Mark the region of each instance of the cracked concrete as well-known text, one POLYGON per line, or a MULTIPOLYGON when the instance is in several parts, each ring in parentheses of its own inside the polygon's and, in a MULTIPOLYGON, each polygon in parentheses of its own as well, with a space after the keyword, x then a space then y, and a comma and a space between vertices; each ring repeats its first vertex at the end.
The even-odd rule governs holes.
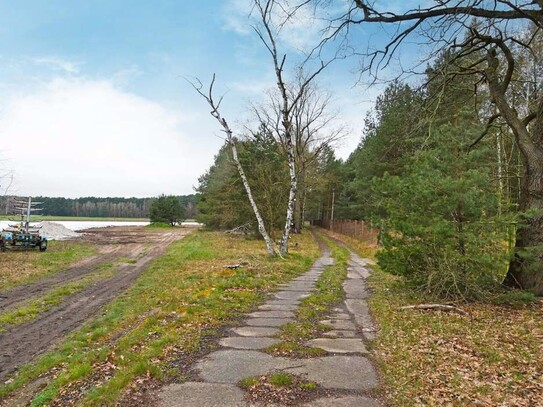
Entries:
POLYGON ((365 267, 370 261, 351 253, 347 278, 344 282, 345 301, 333 308, 322 322, 334 329, 324 333, 321 338, 315 338, 306 342, 307 346, 320 348, 328 352, 326 356, 306 359, 291 359, 272 356, 261 351, 274 344, 280 343, 279 334, 281 326, 294 320, 295 312, 301 300, 311 294, 316 282, 327 266, 332 265, 334 261, 326 252, 305 274, 294 279, 288 284, 282 284, 279 291, 272 293, 269 300, 258 307, 258 311, 247 314, 247 318, 242 321, 243 325, 229 329, 230 334, 219 341, 220 348, 198 361, 194 367, 194 371, 202 382, 190 382, 162 387, 159 395, 161 406, 205 406, 245 407, 252 406, 243 400, 244 391, 236 385, 241 379, 281 371, 299 375, 331 391, 331 395, 308 402, 302 406, 377 407, 382 404, 365 394, 377 386, 377 373, 367 357, 368 352, 364 341, 373 338, 375 329, 366 301, 368 293, 365 286, 365 280, 371 271, 365 267), (349 395, 333 394, 333 390, 355 392, 349 395))

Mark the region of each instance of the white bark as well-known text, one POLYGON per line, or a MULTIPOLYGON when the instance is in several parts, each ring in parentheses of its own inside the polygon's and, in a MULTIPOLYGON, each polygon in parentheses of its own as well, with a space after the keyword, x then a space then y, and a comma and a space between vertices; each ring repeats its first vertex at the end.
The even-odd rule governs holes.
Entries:
MULTIPOLYGON (((257 220, 259 232, 265 241, 268 253, 271 257, 275 255, 275 251, 274 244, 272 240, 266 230, 264 222, 259 212, 258 207, 253 197, 250 186, 244 171, 238 157, 236 145, 230 133, 230 138, 228 142, 231 147, 234 161, 239 173, 255 216, 257 220)), ((225 129, 228 128, 228 133, 230 130, 223 118, 223 120, 226 126, 225 129)))
MULTIPOLYGON (((280 58, 277 50, 276 39, 281 26, 274 27, 273 23, 274 7, 277 6, 276 0, 254 0, 254 4, 261 20, 259 27, 253 27, 270 54, 272 58, 279 92, 281 97, 280 106, 282 133, 281 138, 285 146, 289 168, 290 182, 290 187, 285 225, 281 241, 280 254, 288 254, 288 243, 294 215, 294 209, 298 185, 296 162, 295 141, 293 135, 293 109, 297 108, 302 101, 307 89, 313 81, 335 58, 326 62, 321 61, 320 66, 301 80, 297 89, 290 93, 283 76, 286 54, 280 58)), ((319 45, 307 56, 306 63, 315 51, 319 49, 321 45, 319 45)), ((304 62, 299 68, 303 71, 304 62)), ((287 13, 291 18, 293 14, 287 13)))
POLYGON ((213 98, 213 87, 215 80, 215 74, 209 87, 208 95, 202 92, 202 83, 197 79, 197 84, 191 83, 194 88, 208 103, 212 109, 211 114, 221 125, 226 135, 226 140, 232 150, 233 158, 239 174, 241 178, 256 219, 257 219, 258 229, 261 235, 265 241, 268 253, 271 257, 276 254, 275 246, 272 240, 266 230, 265 225, 252 194, 250 186, 238 156, 235 137, 227 122, 220 114, 219 109, 222 99, 222 97, 216 104, 213 98))

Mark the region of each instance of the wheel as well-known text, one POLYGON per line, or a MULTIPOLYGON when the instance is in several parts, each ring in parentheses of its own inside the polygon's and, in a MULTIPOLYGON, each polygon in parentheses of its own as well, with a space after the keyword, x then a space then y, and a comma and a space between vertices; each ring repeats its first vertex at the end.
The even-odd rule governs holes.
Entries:
POLYGON ((43 243, 42 241, 39 247, 40 252, 42 252, 46 251, 47 247, 47 241, 43 241, 43 243))

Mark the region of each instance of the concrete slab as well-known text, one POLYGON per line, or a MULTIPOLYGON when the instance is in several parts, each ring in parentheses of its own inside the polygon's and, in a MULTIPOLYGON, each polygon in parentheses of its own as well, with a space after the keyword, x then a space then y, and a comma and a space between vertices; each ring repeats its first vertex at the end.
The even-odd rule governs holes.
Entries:
POLYGON ((352 317, 348 314, 343 312, 337 312, 339 313, 335 313, 328 316, 329 319, 344 320, 350 320, 351 318, 352 317))
POLYGON ((363 280, 350 280, 346 280, 343 285, 344 292, 346 293, 346 298, 351 299, 365 299, 369 296, 364 283, 363 280))
POLYGON ((319 276, 301 276, 303 277, 299 277, 292 281, 301 282, 313 282, 317 281, 319 276))
POLYGON ((258 307, 258 309, 262 311, 293 311, 297 309, 299 307, 295 304, 265 304, 258 307))
POLYGON ((302 292, 307 293, 313 290, 314 290, 315 286, 314 287, 314 282, 295 282, 290 285, 286 286, 280 286, 281 290, 283 291, 287 291, 302 292))
POLYGON ((250 326, 265 327, 278 327, 294 320, 291 318, 249 318, 243 321, 244 323, 250 326))
POLYGON ((294 291, 280 291, 272 294, 274 297, 280 300, 300 300, 310 295, 306 292, 294 291))
POLYGON ((281 331, 277 328, 269 327, 264 327, 246 326, 242 327, 232 328, 232 332, 238 335, 248 337, 268 337, 276 335, 281 331))
POLYGON ((205 381, 215 383, 228 383, 235 384, 245 378, 265 374, 276 369, 282 369, 291 366, 295 366, 293 361, 283 358, 275 358, 267 354, 258 351, 242 350, 220 350, 212 353, 196 364, 196 368, 199 373, 201 378, 205 381))
POLYGON ((322 335, 327 337, 338 338, 354 338, 358 337, 357 333, 355 331, 349 330, 332 330, 324 333, 322 335))
POLYGON ((232 384, 203 383, 197 382, 188 382, 181 384, 174 384, 166 386, 162 389, 159 395, 161 407, 199 406, 204 407, 221 407, 225 406, 238 407, 247 406, 243 399, 244 395, 243 390, 232 384))
POLYGON ((357 339, 351 338, 347 339, 343 338, 317 338, 306 342, 307 346, 320 348, 328 352, 337 353, 362 353, 367 354, 368 352, 366 348, 362 339, 356 338, 357 339))
POLYGON ((235 348, 235 349, 256 350, 264 349, 270 346, 281 342, 280 338, 258 337, 228 337, 222 338, 219 342, 221 346, 235 348))
POLYGON ((374 329, 373 319, 372 318, 366 301, 362 299, 346 299, 345 304, 347 308, 354 316, 356 324, 366 329, 374 329))
POLYGON ((268 311, 257 311, 252 313, 246 314, 250 317, 257 318, 290 318, 294 317, 294 313, 292 311, 270 310, 268 311))
POLYGON ((356 262, 363 265, 373 265, 377 264, 373 260, 366 258, 362 258, 356 254, 352 252, 351 256, 352 260, 356 262))
POLYGON ((273 299, 265 302, 266 305, 299 305, 300 301, 301 300, 291 300, 277 299, 273 299))
POLYGON ((356 279, 361 280, 365 279, 356 271, 352 270, 353 271, 348 271, 347 275, 347 279, 351 280, 356 279))
POLYGON ((363 396, 346 396, 342 397, 329 397, 321 398, 301 405, 304 407, 328 407, 332 406, 337 407, 378 407, 382 405, 377 401, 363 396))
POLYGON ((377 384, 377 377, 374 369, 367 358, 360 356, 328 356, 328 357, 308 359, 306 360, 294 360, 299 366, 285 369, 286 372, 293 374, 305 375, 306 380, 314 381, 326 388, 330 388, 365 391, 375 387, 377 384))
POLYGON ((320 323, 338 330, 356 330, 356 327, 354 323, 348 320, 338 320, 329 319, 327 320, 320 321, 320 323))

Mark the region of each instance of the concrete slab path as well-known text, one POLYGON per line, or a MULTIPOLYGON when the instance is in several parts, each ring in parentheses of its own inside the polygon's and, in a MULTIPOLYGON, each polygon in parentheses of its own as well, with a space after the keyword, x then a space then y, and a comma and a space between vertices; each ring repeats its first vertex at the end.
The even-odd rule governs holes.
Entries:
POLYGON ((368 395, 377 386, 377 374, 367 357, 368 353, 364 342, 374 339, 375 329, 366 301, 368 293, 364 282, 371 272, 366 266, 370 261, 351 253, 348 270, 348 276, 343 285, 345 296, 344 302, 333 309, 321 322, 333 329, 323 334, 323 338, 315 338, 307 342, 308 346, 320 348, 328 352, 326 356, 306 359, 290 359, 271 356, 261 350, 281 341, 275 336, 280 332, 280 326, 294 320, 295 311, 301 300, 311 294, 316 282, 327 266, 334 263, 327 248, 321 258, 317 260, 308 272, 286 284, 281 285, 280 291, 273 293, 268 301, 259 307, 257 311, 247 314, 242 326, 230 329, 227 336, 219 341, 220 348, 197 362, 194 368, 200 381, 168 385, 161 389, 159 396, 161 407, 247 407, 253 405, 244 401, 244 391, 236 385, 243 379, 280 371, 301 376, 318 384, 329 391, 330 395, 299 405, 307 407, 330 406, 359 407, 378 407, 382 404, 368 395))

